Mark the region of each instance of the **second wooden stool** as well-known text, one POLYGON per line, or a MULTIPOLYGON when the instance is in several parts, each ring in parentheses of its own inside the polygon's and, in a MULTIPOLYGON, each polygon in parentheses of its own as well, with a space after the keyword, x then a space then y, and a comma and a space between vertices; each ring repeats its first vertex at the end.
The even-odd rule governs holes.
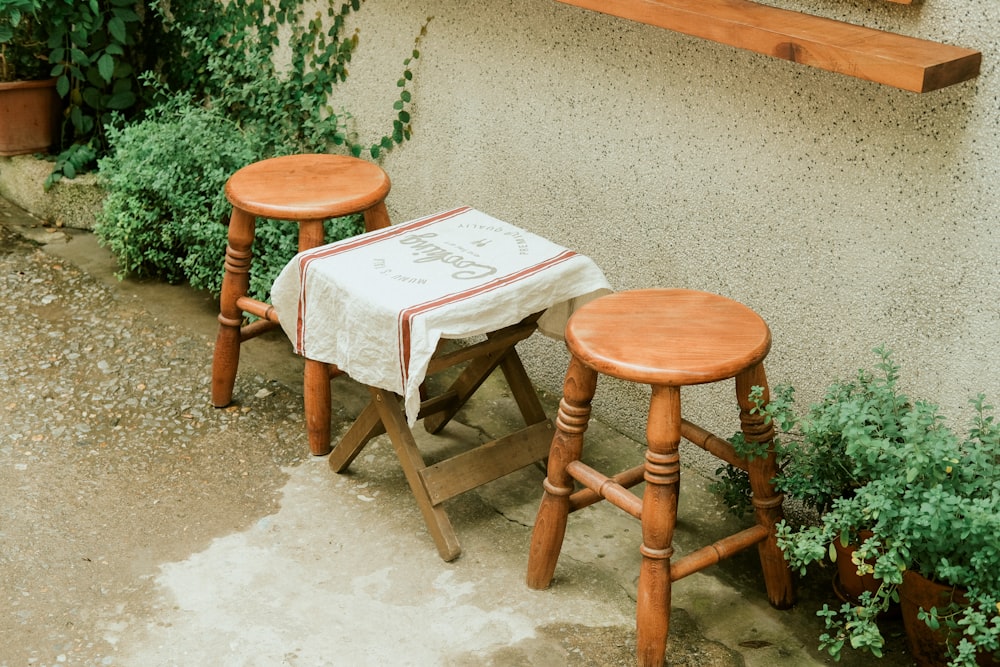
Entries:
MULTIPOLYGON (((280 325, 277 316, 269 305, 247 296, 256 218, 263 217, 299 223, 298 248, 299 252, 324 244, 324 220, 355 214, 363 214, 366 232, 386 227, 390 224, 384 201, 390 189, 390 179, 380 167, 360 159, 330 154, 306 154, 272 158, 249 165, 237 171, 227 182, 225 192, 233 208, 228 234, 224 275, 220 300, 219 328, 212 367, 212 403, 219 408, 231 403, 242 343, 280 325), (250 313, 262 319, 244 326, 244 313, 250 313)), ((306 359, 304 373, 304 402, 310 451, 317 456, 330 452, 330 375, 335 369, 321 362, 306 359)))
POLYGON ((669 632, 671 583, 757 544, 769 600, 776 608, 788 608, 795 602, 791 574, 776 542, 775 525, 782 517, 782 498, 770 483, 776 472, 772 426, 751 411, 750 391, 753 386, 762 386, 767 401, 767 382, 762 363, 770 348, 771 334, 763 320, 746 306, 717 295, 689 290, 657 289, 616 293, 593 301, 574 313, 566 328, 566 340, 571 356, 549 457, 543 497, 534 528, 529 555, 527 582, 531 588, 546 588, 552 580, 570 512, 604 499, 642 521, 642 557, 637 598, 637 649, 639 665, 661 667, 669 632), (679 442, 682 436, 726 461, 749 472, 757 525, 672 561, 680 477, 679 442), (581 462, 583 440, 599 373, 652 386, 644 464, 609 478, 581 462), (764 445, 770 454, 748 461, 738 457, 729 443, 681 418, 680 387, 726 380, 735 377, 741 427, 747 441, 764 445), (626 490, 643 481, 647 482, 642 498, 626 490))

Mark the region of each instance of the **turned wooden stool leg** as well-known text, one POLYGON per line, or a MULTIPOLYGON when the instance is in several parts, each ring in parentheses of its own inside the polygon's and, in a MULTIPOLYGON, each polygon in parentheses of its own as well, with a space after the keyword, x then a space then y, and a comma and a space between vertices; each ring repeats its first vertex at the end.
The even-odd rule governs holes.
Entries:
POLYGON ((299 222, 298 248, 298 252, 302 252, 323 245, 325 240, 324 220, 305 220, 299 222))
POLYGON ((365 228, 366 232, 385 228, 390 226, 390 219, 384 201, 380 201, 378 204, 364 211, 365 228))
POLYGON ((238 299, 246 295, 249 287, 249 269, 252 257, 252 248, 255 232, 255 216, 234 207, 229 228, 220 301, 219 329, 214 353, 212 387, 212 404, 217 407, 224 407, 231 402, 239 360, 243 311, 237 304, 238 299))
POLYGON ((788 609, 795 603, 795 598, 791 572, 777 543, 775 525, 783 519, 782 494, 777 493, 771 481, 777 473, 777 465, 773 445, 774 430, 771 423, 766 423, 763 415, 750 413, 754 406, 748 398, 754 386, 762 387, 764 405, 769 401, 769 390, 763 364, 755 364, 736 376, 736 389, 740 412, 741 429, 747 442, 767 444, 768 453, 766 457, 756 457, 747 464, 757 522, 768 530, 768 539, 757 544, 769 600, 771 605, 779 609, 788 609))
POLYGON ((321 456, 328 454, 331 450, 331 402, 330 369, 329 365, 322 362, 310 359, 305 359, 304 374, 304 409, 308 443, 312 455, 321 456))
MULTIPOLYGON (((311 454, 322 457, 331 451, 331 403, 330 370, 328 365, 320 361, 305 359, 303 392, 304 410, 308 443, 311 454)), ((305 220, 299 222, 298 252, 302 252, 322 245, 325 241, 324 220, 305 220)))
POLYGON ((680 469, 678 448, 680 440, 681 415, 680 388, 671 386, 653 386, 647 433, 647 447, 644 478, 646 485, 642 506, 642 527, 643 543, 640 549, 642 557, 637 596, 637 652, 639 665, 660 667, 663 663, 669 626, 671 585, 670 560, 673 553, 672 543, 678 504, 680 469))
POLYGON ((544 493, 533 531, 529 554, 526 584, 533 589, 545 589, 552 579, 564 537, 570 506, 570 496, 574 490, 574 481, 565 469, 569 463, 581 459, 583 444, 583 436, 586 431, 591 411, 591 402, 596 391, 597 373, 574 358, 570 362, 564 384, 564 393, 558 412, 555 425, 556 429, 550 450, 547 467, 547 476, 543 483, 544 493))

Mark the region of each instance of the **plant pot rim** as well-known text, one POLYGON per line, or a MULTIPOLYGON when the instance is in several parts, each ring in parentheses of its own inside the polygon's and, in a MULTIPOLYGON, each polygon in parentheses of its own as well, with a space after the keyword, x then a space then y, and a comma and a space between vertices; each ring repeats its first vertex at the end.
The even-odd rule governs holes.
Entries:
POLYGON ((24 89, 25 88, 36 88, 55 87, 57 78, 50 78, 48 79, 41 79, 19 80, 10 81, 6 82, 0 81, 0 90, 4 90, 12 88, 24 89))

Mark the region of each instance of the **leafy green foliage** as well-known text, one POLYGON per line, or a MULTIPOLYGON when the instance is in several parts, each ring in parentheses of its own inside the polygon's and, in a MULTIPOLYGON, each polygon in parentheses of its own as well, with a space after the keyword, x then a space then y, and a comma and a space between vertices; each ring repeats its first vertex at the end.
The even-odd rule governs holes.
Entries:
MULTIPOLYGON (((348 65, 359 43, 359 33, 345 34, 345 19, 360 8, 362 0, 327 5, 326 15, 307 16, 300 0, 235 0, 221 4, 214 0, 176 0, 152 3, 160 14, 166 31, 162 72, 167 89, 189 91, 197 102, 214 106, 243 128, 258 136, 265 156, 307 151, 326 151, 335 146, 344 146, 356 157, 366 151, 374 158, 411 137, 409 108, 412 97, 407 85, 413 75, 409 65, 420 55, 416 47, 405 61, 399 96, 394 103, 393 130, 366 148, 348 128, 349 114, 332 106, 336 85, 348 77, 348 65), (282 59, 283 48, 290 52, 285 63, 282 59)), ((426 23, 415 40, 417 45, 426 31, 426 23)))
MULTIPOLYGON (((143 122, 108 129, 116 152, 100 160, 100 178, 108 194, 95 231, 102 243, 118 257, 121 276, 154 277, 173 282, 188 281, 194 288, 220 293, 228 218, 231 208, 224 194, 225 183, 233 172, 257 160, 261 149, 256 140, 217 110, 193 104, 188 96, 181 96, 156 108, 143 122)), ((263 220, 258 223, 250 281, 250 296, 263 300, 267 298, 272 281, 297 250, 297 226, 283 221, 263 220)), ((326 222, 327 238, 344 238, 364 230, 360 216, 326 222)))
POLYGON ((97 158, 108 151, 108 141, 105 129, 114 114, 128 118, 133 117, 141 108, 143 100, 138 75, 147 64, 147 55, 141 45, 158 32, 156 21, 149 17, 144 21, 137 10, 144 5, 131 0, 40 0, 34 15, 39 24, 39 33, 47 44, 48 75, 56 78, 56 88, 65 105, 60 141, 62 150, 55 160, 55 167, 45 183, 46 190, 63 177, 70 178, 94 166, 97 158))
POLYGON ((834 385, 803 422, 789 418, 782 405, 763 407, 776 420, 803 426, 802 448, 816 447, 816 455, 840 460, 835 468, 796 460, 794 449, 784 448, 788 458, 776 482, 791 493, 812 494, 819 499, 833 498, 823 508, 819 523, 794 529, 786 523, 778 524, 778 541, 790 565, 804 574, 809 564, 833 555, 832 540, 861 539, 853 561, 860 574, 871 573, 880 585, 875 593, 865 593, 859 604, 844 604, 839 610, 821 609, 826 627, 819 645, 837 659, 845 645, 880 655, 884 642, 877 622, 879 613, 896 600, 906 570, 965 590, 969 604, 925 611, 922 616, 931 627, 940 626, 950 630, 947 648, 952 665, 974 665, 976 652, 992 653, 1000 649, 1000 556, 996 541, 1000 531, 1000 428, 996 427, 993 409, 981 394, 972 401, 975 418, 964 436, 948 428, 936 405, 904 396, 898 389, 899 369, 886 349, 879 348, 879 376, 861 371, 856 382, 834 385), (869 538, 857 538, 862 530, 871 532, 869 538), (844 494, 830 496, 835 488, 843 488, 844 494), (827 475, 829 480, 808 479, 827 475))
MULTIPOLYGON (((405 60, 392 132, 365 148, 348 129, 349 114, 332 108, 336 85, 348 76, 347 66, 359 42, 358 33, 345 34, 345 17, 360 8, 362 0, 328 4, 326 15, 308 16, 298 0, 229 0, 174 0, 151 3, 165 30, 159 37, 161 59, 158 77, 146 76, 155 104, 147 118, 137 125, 108 130, 113 153, 99 162, 108 196, 97 233, 119 258, 123 274, 158 276, 172 281, 189 280, 193 286, 218 293, 221 283, 227 222, 230 209, 223 192, 227 177, 246 164, 278 155, 336 150, 338 146, 357 156, 367 151, 373 157, 409 138, 411 62, 420 55, 416 47, 427 28, 423 26, 410 57, 405 60)), ((250 295, 265 301, 274 277, 297 251, 297 226, 286 222, 260 221, 257 226, 250 280, 250 295)), ((326 222, 328 242, 361 232, 360 216, 326 222)))
MULTIPOLYGON (((810 406, 806 413, 800 416, 796 410, 794 386, 782 385, 776 386, 769 402, 764 406, 761 387, 753 387, 749 399, 755 405, 751 412, 764 415, 765 423, 773 423, 776 433, 774 444, 779 464, 779 475, 773 480, 777 489, 821 514, 825 513, 836 499, 850 495, 873 474, 877 461, 852 466, 848 464, 847 447, 859 438, 876 438, 891 442, 898 440, 901 428, 900 417, 908 407, 908 399, 898 392, 899 369, 888 350, 878 347, 877 373, 864 369, 859 370, 855 378, 831 383, 820 401, 810 406)), ((737 498, 730 487, 750 489, 746 473, 731 466, 725 466, 716 471, 724 478, 713 486, 724 498, 737 498)), ((745 443, 740 432, 729 439, 738 454, 751 459, 764 454, 758 446, 745 443)), ((738 516, 750 508, 749 501, 729 505, 738 516)))
POLYGON ((224 183, 233 172, 254 160, 257 154, 251 138, 217 111, 192 105, 188 99, 180 98, 175 102, 159 107, 144 122, 122 127, 110 126, 108 132, 116 152, 100 160, 100 176, 108 194, 95 232, 103 243, 116 254, 122 273, 141 277, 159 277, 174 283, 188 279, 194 287, 218 291, 221 284, 220 262, 225 250, 225 225, 230 209, 223 193, 224 183))
POLYGON ((46 75, 47 61, 45 57, 47 46, 39 24, 34 15, 41 7, 40 0, 0 0, 0 82, 40 79, 46 75))

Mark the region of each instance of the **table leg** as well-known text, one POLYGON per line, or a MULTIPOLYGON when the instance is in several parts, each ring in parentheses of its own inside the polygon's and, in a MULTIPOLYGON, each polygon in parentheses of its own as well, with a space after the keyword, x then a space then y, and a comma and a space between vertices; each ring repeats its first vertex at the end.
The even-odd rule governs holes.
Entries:
POLYGON ((442 505, 434 505, 427 492, 421 479, 420 470, 426 467, 404 415, 398 399, 393 393, 379 388, 369 387, 376 408, 393 445, 411 490, 442 559, 449 562, 460 555, 461 549, 457 536, 442 505))

